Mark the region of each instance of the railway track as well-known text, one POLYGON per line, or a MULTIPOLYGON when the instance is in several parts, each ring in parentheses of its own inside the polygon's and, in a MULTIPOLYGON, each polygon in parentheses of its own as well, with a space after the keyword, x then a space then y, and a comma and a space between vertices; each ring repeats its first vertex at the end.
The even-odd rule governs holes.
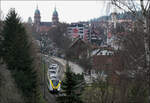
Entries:
MULTIPOLYGON (((64 66, 60 63, 57 61, 56 61, 49 57, 44 58, 46 59, 45 62, 46 60, 46 64, 47 66, 53 64, 58 64, 59 65, 58 76, 61 81, 63 79, 64 71, 64 66)), ((56 103, 56 99, 58 95, 59 97, 59 94, 54 94, 50 93, 47 87, 47 83, 45 83, 44 82, 45 88, 45 99, 47 102, 48 103, 56 103)), ((45 75, 45 78, 47 78, 47 75, 45 75)), ((45 74, 47 74, 46 72, 45 74)), ((46 82, 46 80, 44 81, 46 82)), ((43 87, 44 89, 44 86, 43 87)), ((43 95, 44 95, 44 94, 43 93, 43 95)))

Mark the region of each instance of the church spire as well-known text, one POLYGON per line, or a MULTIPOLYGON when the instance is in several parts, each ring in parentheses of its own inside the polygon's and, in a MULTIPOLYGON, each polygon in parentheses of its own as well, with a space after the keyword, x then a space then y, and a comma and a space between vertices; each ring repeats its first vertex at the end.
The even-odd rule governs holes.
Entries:
POLYGON ((56 5, 55 5, 53 14, 52 19, 53 24, 57 24, 59 22, 58 13, 56 9, 56 5))
POLYGON ((39 8, 38 10, 38 5, 36 5, 36 9, 34 15, 34 24, 39 25, 41 21, 41 18, 39 8))
POLYGON ((55 3, 54 11, 56 11, 56 5, 55 3))
POLYGON ((36 6, 36 9, 38 9, 38 3, 36 6))

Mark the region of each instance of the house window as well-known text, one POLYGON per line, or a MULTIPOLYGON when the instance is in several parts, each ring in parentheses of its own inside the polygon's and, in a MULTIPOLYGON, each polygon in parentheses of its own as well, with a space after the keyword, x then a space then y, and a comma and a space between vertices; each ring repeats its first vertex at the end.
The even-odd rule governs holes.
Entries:
POLYGON ((107 51, 106 54, 107 55, 108 55, 107 51))
POLYGON ((80 38, 83 39, 83 35, 80 35, 80 38))

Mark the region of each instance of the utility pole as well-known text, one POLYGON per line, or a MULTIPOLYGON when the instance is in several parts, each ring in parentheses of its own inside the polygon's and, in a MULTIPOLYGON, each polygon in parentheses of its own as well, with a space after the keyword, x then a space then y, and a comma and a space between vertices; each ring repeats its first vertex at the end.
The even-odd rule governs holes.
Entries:
POLYGON ((149 28, 148 21, 149 23, 148 19, 150 19, 148 17, 144 17, 144 30, 145 34, 144 39, 145 48, 146 56, 146 66, 149 70, 150 62, 150 55, 149 52, 150 54, 149 45, 149 33, 148 26, 149 28))
POLYGON ((42 58, 43 53, 44 55, 43 47, 46 45, 43 45, 43 40, 42 33, 40 34, 41 38, 40 44, 41 48, 41 56, 42 68, 44 73, 43 77, 44 76, 43 78, 44 80, 43 86, 44 85, 43 91, 44 97, 45 99, 45 60, 42 58))
POLYGON ((43 61, 44 63, 44 99, 45 97, 45 60, 43 61))
MULTIPOLYGON (((44 76, 44 99, 45 97, 45 59, 43 59, 44 67, 43 66, 44 76)), ((45 43, 44 43, 43 47, 45 50, 45 43)), ((44 50, 43 53, 44 55, 44 50)), ((44 40, 46 39, 42 39, 44 40)), ((46 41, 42 41, 44 42, 46 41)), ((43 36, 44 36, 44 35, 43 34, 43 36)))

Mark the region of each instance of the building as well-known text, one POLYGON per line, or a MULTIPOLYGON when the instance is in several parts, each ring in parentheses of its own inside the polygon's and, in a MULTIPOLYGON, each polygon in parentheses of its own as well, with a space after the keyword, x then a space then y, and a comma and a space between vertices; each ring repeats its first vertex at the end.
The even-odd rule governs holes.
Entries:
POLYGON ((88 41, 89 39, 90 32, 89 27, 89 23, 87 22, 78 22, 76 23, 71 23, 67 29, 67 32, 70 38, 73 40, 77 38, 79 38, 85 41, 88 41))
POLYGON ((90 22, 91 25, 90 26, 91 30, 90 28, 91 34, 90 32, 91 37, 90 35, 90 41, 92 45, 103 46, 107 44, 107 35, 108 21, 104 20, 106 21, 102 20, 99 20, 101 21, 91 21, 91 24, 90 22))
POLYGON ((56 26, 59 22, 58 13, 55 6, 54 11, 52 17, 52 22, 42 22, 41 19, 40 10, 38 9, 38 5, 37 7, 34 14, 34 24, 33 25, 37 33, 38 32, 48 32, 51 28, 56 26))
POLYGON ((117 16, 117 12, 116 14, 115 12, 111 14, 111 20, 108 21, 107 36, 107 45, 111 46, 112 47, 116 50, 121 49, 120 43, 119 45, 118 43, 118 37, 122 37, 121 36, 126 34, 126 33, 134 30, 134 21, 133 21, 130 19, 118 19, 117 16))
POLYGON ((88 42, 84 41, 80 38, 76 38, 70 46, 69 48, 68 55, 69 58, 76 59, 88 58, 90 55, 90 44, 88 42))
POLYGON ((55 7, 52 18, 52 21, 53 25, 57 25, 59 23, 58 12, 57 13, 56 7, 55 7))
POLYGON ((28 19, 28 24, 32 25, 33 23, 32 22, 32 18, 30 16, 28 19))
POLYGON ((116 71, 120 72, 122 69, 122 64, 121 59, 119 55, 116 50, 113 50, 115 49, 111 47, 107 47, 103 46, 105 47, 99 46, 92 46, 92 50, 91 54, 92 60, 91 59, 92 64, 92 68, 90 72, 93 79, 97 79, 104 80, 105 82, 106 78, 109 78, 109 82, 113 83, 117 83, 117 82, 119 78, 117 74, 116 75, 116 71))

